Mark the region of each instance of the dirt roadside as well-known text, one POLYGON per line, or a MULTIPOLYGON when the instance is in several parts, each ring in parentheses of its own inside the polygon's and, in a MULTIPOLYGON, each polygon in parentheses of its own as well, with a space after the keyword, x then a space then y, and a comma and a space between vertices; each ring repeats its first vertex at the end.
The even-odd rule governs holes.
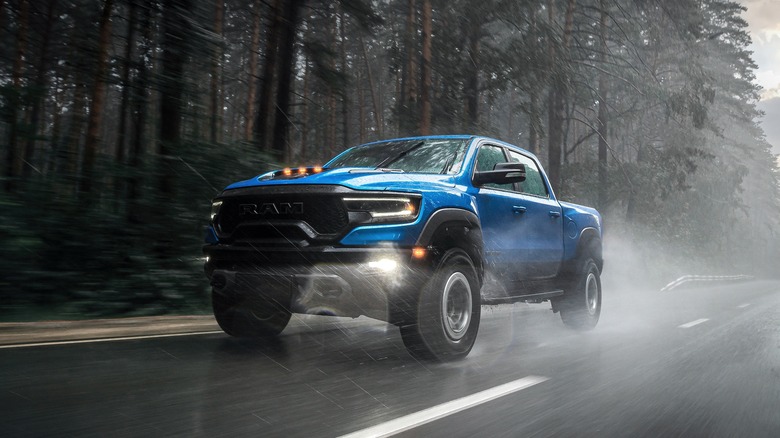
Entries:
MULTIPOLYGON (((85 341, 107 339, 173 335, 196 333, 223 333, 213 316, 209 315, 191 316, 162 316, 104 319, 73 321, 55 321, 0 323, 0 348, 9 348, 13 346, 30 346, 55 342, 72 341, 85 341)), ((293 334, 310 331, 339 330, 356 327, 377 327, 386 330, 396 329, 384 322, 364 317, 354 318, 294 314, 282 334, 293 334)))
POLYGON ((32 344, 62 341, 71 341, 127 337, 221 331, 212 315, 197 316, 162 316, 87 320, 75 321, 56 321, 0 323, 0 345, 32 344))

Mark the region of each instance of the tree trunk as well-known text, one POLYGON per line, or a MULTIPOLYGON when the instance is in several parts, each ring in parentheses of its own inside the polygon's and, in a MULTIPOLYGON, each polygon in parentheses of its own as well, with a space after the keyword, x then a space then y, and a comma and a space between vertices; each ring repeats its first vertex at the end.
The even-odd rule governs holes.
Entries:
POLYGON ((245 119, 245 124, 244 139, 251 142, 254 123, 256 94, 257 87, 258 57, 260 43, 261 15, 260 9, 262 2, 261 0, 255 0, 253 10, 253 21, 252 36, 250 52, 248 87, 247 107, 245 119))
MULTIPOLYGON (((349 147, 349 98, 346 85, 341 89, 341 106, 342 128, 342 149, 349 147)), ((340 45, 341 71, 344 76, 348 75, 348 71, 346 49, 346 27, 345 25, 347 16, 342 9, 339 17, 340 21, 339 31, 340 35, 340 45)))
POLYGON ((548 99, 548 165, 547 172, 550 183, 555 191, 560 188, 561 149, 562 137, 562 119, 561 114, 563 109, 562 100, 558 89, 559 85, 554 83, 549 92, 548 99))
POLYGON ((52 99, 53 111, 51 132, 49 136, 49 151, 45 156, 45 160, 42 171, 46 179, 51 175, 56 175, 59 171, 59 167, 61 164, 61 139, 60 137, 63 117, 64 99, 65 91, 61 85, 63 82, 61 78, 55 80, 53 89, 54 91, 52 99))
MULTIPOLYGON (((529 106, 528 117, 529 121, 528 128, 529 133, 528 146, 528 150, 532 153, 538 156, 541 152, 540 133, 539 127, 540 123, 539 92, 536 86, 530 86, 528 91, 529 99, 529 106)), ((535 41, 539 38, 538 31, 536 5, 532 3, 529 6, 529 14, 531 17, 531 24, 530 33, 533 40, 535 41)))
POLYGON ((273 141, 271 150, 275 157, 282 160, 289 158, 289 154, 291 149, 289 139, 289 129, 291 122, 289 115, 290 94, 292 82, 292 70, 295 54, 294 50, 301 0, 286 0, 284 7, 284 13, 278 50, 279 66, 276 96, 276 113, 274 119, 273 141))
POLYGON ((408 11, 405 36, 404 38, 406 53, 404 65, 404 73, 402 79, 402 88, 401 99, 399 103, 398 112, 400 135, 406 135, 411 133, 415 126, 414 122, 417 112, 417 97, 418 93, 417 86, 418 81, 417 72, 417 52, 416 48, 417 20, 416 16, 417 4, 416 0, 408 0, 408 11))
MULTIPOLYGON (((638 203, 638 197, 632 183, 627 202, 626 211, 626 219, 627 223, 632 223, 638 220, 641 213, 638 203)), ((648 146, 640 142, 637 146, 637 163, 640 164, 645 161, 646 149, 648 146)))
POLYGON ((220 66, 221 64, 223 51, 221 39, 223 35, 224 7, 224 0, 215 0, 215 7, 214 30, 215 35, 220 38, 220 42, 215 45, 212 55, 211 64, 210 93, 210 134, 209 138, 212 145, 216 145, 219 141, 220 122, 222 110, 219 97, 220 93, 219 80, 220 66))
POLYGON ((145 60, 151 56, 152 37, 153 27, 151 0, 145 0, 143 20, 141 24, 143 35, 143 46, 139 49, 137 78, 134 85, 135 90, 133 102, 132 119, 133 126, 128 159, 128 163, 131 169, 131 175, 128 181, 128 194, 127 216, 129 222, 134 223, 139 221, 136 205, 140 195, 140 179, 139 175, 141 170, 142 154, 144 153, 147 106, 148 95, 149 73, 145 60))
MULTIPOLYGON (((567 99, 567 84, 563 77, 564 73, 564 68, 557 68, 557 72, 553 73, 554 78, 548 96, 548 176, 554 190, 561 190, 561 154, 563 143, 564 106, 567 99)), ((568 0, 567 6, 560 54, 556 54, 553 46, 551 46, 551 63, 557 59, 561 62, 569 62, 569 53, 568 49, 573 27, 573 15, 577 0, 568 0)), ((554 20, 554 0, 549 1, 549 14, 551 26, 554 20)))
POLYGON ((326 141, 327 143, 325 155, 333 156, 336 151, 336 119, 337 105, 336 96, 332 86, 329 86, 327 96, 327 106, 328 110, 327 119, 327 128, 326 126, 327 137, 326 141))
POLYGON ((310 69, 308 59, 304 57, 304 72, 301 109, 302 113, 301 117, 300 150, 301 159, 306 160, 310 160, 308 153, 308 141, 309 119, 309 84, 311 72, 310 69))
POLYGON ((366 127, 365 120, 365 109, 364 102, 365 98, 364 93, 364 88, 362 83, 362 79, 361 70, 357 68, 356 73, 357 94, 358 117, 359 130, 358 133, 358 143, 362 145, 365 141, 365 131, 366 127))
POLYGON ((480 49, 480 38, 481 24, 475 19, 470 19, 468 26, 468 46, 467 75, 465 87, 466 101, 466 115, 467 131, 471 132, 475 132, 478 125, 479 75, 479 70, 478 65, 480 65, 479 55, 480 49))
POLYGON ((529 92, 529 99, 530 103, 529 114, 529 133, 528 148, 530 152, 536 155, 540 155, 540 135, 537 121, 539 117, 539 97, 537 91, 534 89, 529 92))
POLYGON ((38 135, 38 128, 40 124, 41 114, 48 88, 47 68, 48 58, 48 53, 51 40, 51 34, 54 23, 54 10, 58 0, 48 0, 45 26, 40 46, 40 51, 38 61, 36 67, 36 77, 33 89, 33 105, 30 116, 30 127, 29 131, 30 135, 26 141, 26 145, 24 149, 24 159, 27 165, 23 167, 22 176, 27 179, 31 174, 35 157, 36 146, 38 135))
POLYGON ((77 29, 73 29, 68 39, 70 49, 68 56, 70 63, 68 67, 68 75, 64 78, 64 83, 72 83, 73 87, 72 105, 68 105, 68 126, 64 139, 65 145, 59 149, 61 155, 57 161, 64 164, 62 174, 64 182, 57 186, 58 194, 63 197, 75 194, 78 188, 78 162, 81 138, 86 120, 86 103, 88 86, 83 72, 87 70, 85 66, 87 62, 78 49, 78 43, 79 33, 77 29))
MULTIPOLYGON (((334 155, 336 148, 336 118, 337 106, 334 83, 327 83, 327 124, 326 128, 327 138, 326 155, 334 155)), ((335 46, 336 33, 333 16, 328 14, 328 27, 327 31, 328 43, 330 47, 335 46)), ((335 65, 332 57, 328 55, 328 68, 335 71, 335 65)))
POLYGON ((127 124, 131 85, 130 84, 130 73, 132 62, 132 57, 134 50, 137 13, 137 6, 136 1, 130 1, 128 13, 129 16, 121 78, 122 89, 121 96, 119 116, 119 124, 115 156, 117 164, 120 165, 124 162, 125 157, 127 129, 127 124))
MULTIPOLYGON (((599 208, 603 211, 606 209, 608 201, 608 195, 607 191, 608 183, 607 137, 608 133, 608 121, 607 106, 608 88, 607 77, 604 71, 599 72, 599 80, 598 133, 598 164, 599 162, 598 173, 599 184, 598 193, 598 198, 599 208)), ((602 69, 606 67, 606 54, 607 50, 606 33, 607 21, 606 0, 600 0, 600 5, 601 9, 600 14, 600 61, 602 65, 602 69)))
POLYGON ((184 14, 191 10, 191 0, 165 0, 163 4, 164 8, 162 24, 162 43, 160 109, 160 130, 158 146, 158 155, 160 159, 159 180, 158 187, 164 199, 172 199, 174 192, 174 172, 162 163, 171 163, 181 140, 182 113, 181 109, 184 86, 183 81, 184 65, 186 57, 187 41, 189 29, 188 22, 184 14))
POLYGON ((360 38, 361 46, 366 68, 373 108, 375 122, 378 136, 383 137, 383 124, 381 108, 379 101, 377 97, 377 93, 374 82, 373 75, 366 48, 363 36, 361 34, 360 38))
POLYGON ((420 135, 431 135, 431 109, 432 67, 431 63, 432 57, 431 51, 432 41, 432 11, 431 0, 423 0, 422 27, 423 31, 422 38, 422 66, 421 70, 422 76, 421 101, 420 135))
POLYGON ((92 91, 86 140, 85 142, 79 190, 87 194, 91 192, 94 175, 94 168, 99 140, 106 93, 106 81, 108 65, 108 53, 111 36, 111 23, 110 19, 112 11, 113 0, 105 0, 99 26, 99 35, 96 70, 92 91))
POLYGON ((275 0, 273 6, 270 11, 271 26, 268 35, 264 52, 265 60, 262 76, 260 80, 261 83, 258 106, 258 110, 254 127, 254 135, 255 141, 260 149, 264 151, 268 150, 269 129, 273 113, 272 109, 274 100, 274 94, 273 96, 278 49, 278 42, 282 26, 283 0, 275 0))
POLYGON ((22 93, 21 84, 22 76, 24 72, 24 60, 27 47, 29 19, 29 0, 20 0, 19 7, 19 18, 16 53, 12 70, 12 101, 9 106, 9 110, 8 123, 10 128, 6 161, 6 180, 5 187, 6 191, 11 192, 15 190, 15 180, 21 174, 22 160, 23 153, 19 149, 19 136, 18 109, 22 103, 21 95, 22 93))

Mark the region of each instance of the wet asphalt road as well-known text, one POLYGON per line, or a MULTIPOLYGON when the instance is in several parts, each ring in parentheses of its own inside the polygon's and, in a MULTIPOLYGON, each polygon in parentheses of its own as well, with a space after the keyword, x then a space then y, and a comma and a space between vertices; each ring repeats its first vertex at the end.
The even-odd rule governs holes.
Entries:
POLYGON ((364 317, 344 325, 340 319, 314 318, 285 331, 277 342, 262 344, 237 340, 218 334, 6 349, 0 349, 0 436, 275 436, 328 437, 351 433, 530 376, 548 379, 526 388, 402 432, 400 436, 448 437, 473 436, 595 436, 780 437, 780 282, 753 281, 662 292, 606 291, 601 323, 594 331, 584 334, 568 331, 547 304, 483 307, 483 319, 476 345, 467 360, 448 364, 419 363, 406 353, 397 329, 364 317))

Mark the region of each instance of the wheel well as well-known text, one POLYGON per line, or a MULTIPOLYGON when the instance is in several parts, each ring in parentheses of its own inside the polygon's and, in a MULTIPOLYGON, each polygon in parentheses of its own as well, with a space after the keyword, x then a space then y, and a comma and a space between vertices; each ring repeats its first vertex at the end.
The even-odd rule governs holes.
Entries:
POLYGON ((584 230, 579 239, 574 257, 564 262, 561 272, 563 278, 567 279, 579 272, 581 262, 584 257, 592 257, 600 272, 603 270, 603 260, 601 238, 595 230, 591 229, 584 230))
POLYGON ((459 248, 466 252, 471 259, 476 269, 480 283, 482 282, 483 274, 483 243, 481 229, 468 222, 460 221, 444 222, 438 226, 431 239, 429 245, 442 256, 447 250, 454 248, 459 248))
POLYGON ((461 208, 443 208, 434 212, 427 221, 417 241, 418 246, 432 247, 440 255, 452 248, 459 248, 465 251, 472 261, 477 271, 480 282, 482 281, 484 256, 483 249, 483 241, 479 218, 474 212, 461 208))
POLYGON ((589 229, 584 230, 579 240, 575 260, 580 260, 582 257, 589 256, 593 258, 600 272, 603 270, 603 260, 602 241, 596 230, 588 228, 589 229))

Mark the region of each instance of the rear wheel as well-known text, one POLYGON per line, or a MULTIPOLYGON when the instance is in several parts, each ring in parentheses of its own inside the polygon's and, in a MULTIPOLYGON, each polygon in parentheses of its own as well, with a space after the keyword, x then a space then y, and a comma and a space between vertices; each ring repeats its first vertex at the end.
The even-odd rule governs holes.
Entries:
POLYGON ((416 314, 411 324, 401 325, 401 333, 404 344, 413 356, 423 359, 444 361, 462 358, 468 355, 475 341, 480 321, 480 288, 476 270, 469 256, 461 249, 451 249, 442 258, 432 278, 423 289, 419 297, 416 314))
POLYGON ((595 328, 600 316, 602 299, 600 273, 597 265, 592 258, 588 257, 583 260, 565 292, 563 299, 558 303, 562 320, 566 326, 579 330, 589 330, 595 328))
POLYGON ((212 305, 215 317, 220 327, 228 334, 235 337, 254 338, 278 335, 285 328, 291 317, 291 312, 280 304, 262 297, 243 297, 212 291, 212 305))

